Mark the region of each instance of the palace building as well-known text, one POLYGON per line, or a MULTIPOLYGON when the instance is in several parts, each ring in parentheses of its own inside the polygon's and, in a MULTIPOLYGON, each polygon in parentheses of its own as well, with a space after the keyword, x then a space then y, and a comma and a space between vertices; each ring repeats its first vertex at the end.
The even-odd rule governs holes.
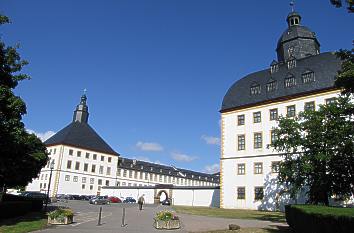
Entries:
POLYGON ((92 195, 101 194, 101 187, 117 187, 130 189, 136 187, 153 187, 157 185, 168 185, 169 188, 176 186, 195 187, 209 187, 212 189, 219 185, 219 176, 208 174, 157 164, 126 158, 121 158, 120 154, 113 150, 95 131, 88 123, 89 114, 86 95, 83 95, 74 113, 72 122, 45 142, 50 160, 47 165, 41 171, 38 177, 31 182, 26 188, 27 191, 37 191, 46 192, 50 183, 50 191, 49 195, 53 197, 59 194, 92 195), (52 177, 50 182, 50 167, 53 162, 54 166, 52 172, 52 177))
POLYGON ((279 39, 276 48, 277 60, 273 60, 268 68, 250 74, 236 81, 227 92, 223 99, 221 110, 221 132, 220 185, 220 208, 256 209, 271 210, 282 209, 284 204, 294 201, 300 203, 304 200, 302 195, 296 200, 290 200, 286 194, 282 195, 282 187, 276 181, 279 163, 282 159, 281 155, 268 146, 276 137, 272 129, 277 126, 277 120, 279 116, 294 117, 298 112, 310 109, 316 109, 321 105, 331 102, 341 92, 333 86, 337 72, 340 68, 341 62, 333 52, 320 53, 320 44, 314 32, 301 24, 301 17, 299 13, 293 11, 286 18, 288 26, 279 39))

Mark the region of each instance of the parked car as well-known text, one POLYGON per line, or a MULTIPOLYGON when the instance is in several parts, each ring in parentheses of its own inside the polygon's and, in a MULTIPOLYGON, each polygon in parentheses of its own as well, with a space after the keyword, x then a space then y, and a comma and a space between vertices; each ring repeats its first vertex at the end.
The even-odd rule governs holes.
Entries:
POLYGON ((90 199, 89 203, 92 204, 96 204, 94 205, 101 204, 109 204, 112 202, 106 197, 101 196, 97 196, 95 197, 91 199, 90 199))
POLYGON ((114 196, 112 196, 108 198, 111 202, 112 203, 120 203, 123 201, 119 198, 114 196))
POLYGON ((123 202, 124 203, 136 203, 136 200, 132 197, 126 197, 123 202))
POLYGON ((51 203, 51 199, 49 198, 48 198, 47 194, 38 192, 32 192, 26 191, 22 193, 21 192, 21 196, 24 196, 29 198, 38 199, 42 199, 44 203, 45 202, 48 200, 48 203, 51 203))
POLYGON ((171 205, 170 199, 166 199, 162 201, 161 204, 164 205, 171 205))

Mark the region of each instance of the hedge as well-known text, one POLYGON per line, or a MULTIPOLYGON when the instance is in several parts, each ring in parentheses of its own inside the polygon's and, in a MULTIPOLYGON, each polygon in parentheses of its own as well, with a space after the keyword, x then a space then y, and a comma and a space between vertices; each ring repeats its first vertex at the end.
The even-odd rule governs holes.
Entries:
POLYGON ((25 214, 31 211, 32 205, 32 203, 28 201, 12 201, 8 202, 0 202, 0 218, 8 218, 20 216, 25 214))
POLYGON ((354 228, 354 208, 327 207, 325 206, 303 205, 286 205, 285 208, 286 220, 289 226, 297 233, 352 233, 354 228))
POLYGON ((31 211, 38 211, 42 210, 43 206, 43 200, 41 199, 35 198, 31 198, 23 196, 13 195, 9 194, 5 194, 3 197, 3 202, 23 202, 23 201, 31 203, 31 211))

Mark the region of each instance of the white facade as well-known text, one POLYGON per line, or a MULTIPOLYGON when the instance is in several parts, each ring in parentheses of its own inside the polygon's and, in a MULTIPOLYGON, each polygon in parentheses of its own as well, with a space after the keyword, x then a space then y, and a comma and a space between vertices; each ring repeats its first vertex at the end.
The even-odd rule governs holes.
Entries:
POLYGON ((37 191, 46 192, 48 188, 50 173, 49 164, 54 160, 55 165, 52 175, 50 191, 50 196, 54 196, 58 194, 96 195, 100 193, 101 186, 115 185, 116 181, 116 177, 118 160, 118 156, 93 151, 64 145, 58 145, 56 146, 49 146, 47 149, 49 153, 50 161, 47 166, 42 169, 38 178, 33 180, 26 188, 27 191, 37 191))
MULTIPOLYGON (((276 180, 277 175, 276 168, 276 162, 282 159, 272 148, 266 148, 271 142, 271 132, 273 128, 277 126, 277 120, 270 120, 270 110, 277 109, 278 115, 287 115, 287 110, 292 110, 294 105, 296 113, 303 111, 306 103, 313 102, 316 108, 321 104, 325 104, 327 100, 337 96, 340 92, 336 90, 322 93, 309 95, 304 97, 294 98, 283 101, 225 112, 221 116, 221 136, 222 142, 221 146, 220 175, 220 194, 221 198, 220 203, 221 208, 254 209, 273 210, 283 208, 284 204, 291 202, 288 197, 279 193, 282 189, 277 185, 276 180), (256 192, 261 193, 265 196, 258 201, 256 197, 256 192), (239 116, 244 115, 244 124, 239 124, 239 116), (254 117, 258 118, 260 112, 260 122, 255 123, 254 117), (242 142, 244 136, 244 144, 242 142)), ((303 197, 299 197, 296 201, 300 203, 304 201, 303 197)))

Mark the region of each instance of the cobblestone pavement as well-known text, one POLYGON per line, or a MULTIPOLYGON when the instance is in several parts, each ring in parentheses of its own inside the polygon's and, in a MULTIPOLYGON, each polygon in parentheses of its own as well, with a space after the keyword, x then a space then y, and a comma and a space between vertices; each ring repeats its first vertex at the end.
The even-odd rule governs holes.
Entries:
POLYGON ((75 212, 73 224, 62 226, 54 226, 37 232, 46 233, 62 233, 71 232, 94 233, 98 232, 109 233, 125 232, 130 233, 143 233, 166 232, 186 233, 192 231, 197 231, 223 229, 228 228, 228 224, 237 224, 243 227, 265 227, 275 225, 285 225, 280 223, 274 223, 266 221, 252 220, 230 219, 191 215, 183 214, 179 214, 182 224, 181 229, 171 231, 157 230, 152 226, 154 217, 157 212, 166 209, 171 210, 171 208, 167 206, 145 205, 143 210, 139 212, 137 204, 115 204, 99 206, 91 205, 84 201, 70 201, 67 203, 56 203, 72 208, 75 212), (98 215, 100 206, 102 209, 102 216, 101 225, 98 226, 98 215), (125 222, 126 225, 122 227, 122 222, 123 208, 125 208, 126 215, 125 222))

